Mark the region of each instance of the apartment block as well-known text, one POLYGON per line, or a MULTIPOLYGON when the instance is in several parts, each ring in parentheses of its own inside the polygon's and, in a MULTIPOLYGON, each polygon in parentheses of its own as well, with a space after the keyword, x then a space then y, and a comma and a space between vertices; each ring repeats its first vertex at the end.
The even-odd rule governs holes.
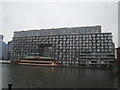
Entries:
POLYGON ((62 28, 44 29, 38 30, 20 31, 14 32, 14 36, 12 40, 12 49, 11 58, 13 61, 22 57, 34 55, 35 56, 46 56, 51 57, 57 60, 66 66, 85 66, 89 65, 93 66, 101 64, 103 66, 108 64, 109 65, 114 62, 115 56, 115 50, 114 45, 112 39, 112 33, 102 33, 101 30, 101 26, 89 26, 87 27, 80 27, 62 28))

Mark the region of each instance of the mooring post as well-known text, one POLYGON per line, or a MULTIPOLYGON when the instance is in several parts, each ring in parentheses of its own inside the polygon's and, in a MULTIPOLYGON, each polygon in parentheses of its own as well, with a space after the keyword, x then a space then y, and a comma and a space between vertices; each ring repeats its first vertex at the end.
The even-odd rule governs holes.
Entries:
POLYGON ((9 86, 8 90, 11 90, 12 84, 10 83, 7 85, 9 86))

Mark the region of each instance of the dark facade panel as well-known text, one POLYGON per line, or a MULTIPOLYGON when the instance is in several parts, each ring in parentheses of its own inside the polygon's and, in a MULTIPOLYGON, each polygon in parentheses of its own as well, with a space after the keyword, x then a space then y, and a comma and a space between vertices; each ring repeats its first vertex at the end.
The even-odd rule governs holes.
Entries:
POLYGON ((120 47, 118 48, 116 48, 117 56, 117 60, 120 60, 120 47))

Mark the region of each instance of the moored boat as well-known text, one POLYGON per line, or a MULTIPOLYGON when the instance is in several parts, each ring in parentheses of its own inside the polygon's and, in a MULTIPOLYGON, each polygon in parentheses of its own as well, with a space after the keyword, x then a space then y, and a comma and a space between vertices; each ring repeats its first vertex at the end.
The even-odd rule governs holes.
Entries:
POLYGON ((26 65, 35 66, 63 66, 60 62, 50 57, 46 57, 34 56, 30 56, 28 57, 24 57, 14 61, 14 63, 22 65, 26 65))

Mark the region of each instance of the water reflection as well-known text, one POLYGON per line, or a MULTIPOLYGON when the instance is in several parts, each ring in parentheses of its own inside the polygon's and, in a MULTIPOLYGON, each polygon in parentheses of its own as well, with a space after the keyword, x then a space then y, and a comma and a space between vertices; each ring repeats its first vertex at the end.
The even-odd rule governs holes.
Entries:
POLYGON ((3 64, 2 67, 3 72, 2 70, 3 79, 2 77, 3 84, 3 88, 8 87, 7 85, 8 83, 12 83, 13 84, 13 88, 112 88, 114 83, 113 84, 114 78, 115 78, 113 73, 112 70, 108 69, 104 69, 86 68, 76 68, 52 67, 39 67, 29 66, 15 65, 3 64))

